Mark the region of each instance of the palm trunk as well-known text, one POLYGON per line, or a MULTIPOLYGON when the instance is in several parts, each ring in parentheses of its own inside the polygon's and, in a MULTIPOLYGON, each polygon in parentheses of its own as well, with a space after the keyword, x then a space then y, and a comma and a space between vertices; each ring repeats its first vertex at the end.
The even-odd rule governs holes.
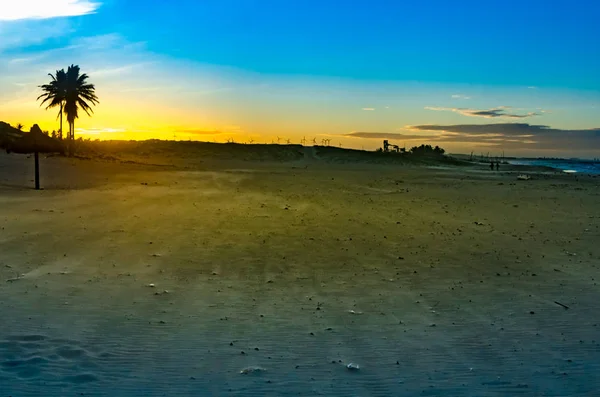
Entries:
POLYGON ((74 146, 75 145, 74 138, 74 121, 71 121, 70 124, 69 140, 70 150, 70 156, 73 156, 74 154, 75 149, 74 146))
POLYGON ((62 140, 63 138, 63 105, 61 102, 60 109, 60 126, 59 139, 62 140))

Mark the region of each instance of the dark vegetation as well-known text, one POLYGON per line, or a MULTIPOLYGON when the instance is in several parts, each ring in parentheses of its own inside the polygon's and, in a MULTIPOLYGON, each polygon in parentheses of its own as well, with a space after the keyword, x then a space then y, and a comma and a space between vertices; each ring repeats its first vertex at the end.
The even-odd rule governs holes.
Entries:
POLYGON ((305 146, 299 145, 218 143, 191 141, 169 141, 157 140, 135 141, 98 141, 76 140, 77 152, 80 157, 101 159, 109 161, 118 161, 124 159, 134 159, 141 162, 151 159, 180 159, 201 162, 205 160, 230 161, 289 162, 305 160, 323 163, 353 163, 434 165, 438 164, 451 165, 468 165, 470 163, 440 154, 432 155, 424 155, 409 153, 400 154, 390 152, 386 153, 342 148, 331 146, 305 146))
MULTIPOLYGON (((327 163, 370 163, 374 164, 457 165, 466 165, 470 163, 443 154, 443 149, 424 145, 403 153, 359 150, 327 146, 304 146, 300 145, 216 143, 193 141, 165 141, 161 140, 129 141, 93 141, 80 138, 72 141, 61 141, 69 143, 79 159, 95 159, 109 161, 131 161, 142 162, 172 159, 190 160, 200 162, 204 160, 231 161, 288 162, 306 160, 327 163)), ((23 137, 29 133, 23 133, 5 123, 0 123, 0 147, 6 149, 11 145, 7 144, 23 137)))

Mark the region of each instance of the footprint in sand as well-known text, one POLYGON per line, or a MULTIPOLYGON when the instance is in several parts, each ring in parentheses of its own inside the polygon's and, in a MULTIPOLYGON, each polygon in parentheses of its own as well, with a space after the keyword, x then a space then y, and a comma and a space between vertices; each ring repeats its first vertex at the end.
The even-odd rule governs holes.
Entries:
POLYGON ((31 335, 12 335, 0 341, 0 374, 5 378, 11 378, 33 380, 39 380, 51 382, 65 382, 75 384, 81 384, 100 381, 101 377, 98 370, 106 352, 101 352, 98 357, 84 348, 76 341, 51 339, 43 335, 29 334, 31 335))

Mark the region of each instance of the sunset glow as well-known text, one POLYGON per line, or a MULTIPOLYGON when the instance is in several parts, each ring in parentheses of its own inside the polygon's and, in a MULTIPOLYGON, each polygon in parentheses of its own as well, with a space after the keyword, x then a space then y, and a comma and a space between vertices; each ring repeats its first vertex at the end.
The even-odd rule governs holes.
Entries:
POLYGON ((176 8, 166 4, 136 0, 76 1, 72 0, 28 1, 16 5, 0 4, 0 120, 28 127, 37 122, 44 130, 58 130, 57 110, 45 111, 36 100, 40 84, 47 83, 48 75, 75 62, 96 86, 100 102, 91 118, 82 114, 75 124, 76 136, 93 139, 187 139, 208 141, 273 142, 331 139, 331 145, 372 149, 381 146, 381 135, 401 145, 442 142, 449 152, 489 151, 506 153, 598 157, 600 153, 600 76, 600 56, 593 52, 589 29, 600 9, 598 5, 555 4, 551 7, 531 7, 513 15, 508 4, 500 10, 491 5, 472 8, 469 13, 460 13, 442 2, 406 6, 380 0, 349 9, 310 0, 293 6, 281 2, 262 13, 246 0, 211 2, 181 1, 176 8), (520 132, 496 129, 491 137, 486 129, 462 131, 458 126, 524 124, 520 132), (428 16, 428 7, 449 8, 428 16), (555 24, 565 24, 565 29, 555 30, 555 24), (452 139, 447 131, 438 126, 450 126, 452 139), (543 132, 548 129, 555 131, 551 136, 543 132), (536 32, 545 36, 540 42, 536 32))

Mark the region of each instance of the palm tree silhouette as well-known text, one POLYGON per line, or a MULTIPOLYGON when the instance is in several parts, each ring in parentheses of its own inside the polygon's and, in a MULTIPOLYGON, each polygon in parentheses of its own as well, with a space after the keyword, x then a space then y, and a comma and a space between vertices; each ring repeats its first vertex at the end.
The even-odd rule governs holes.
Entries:
POLYGON ((24 127, 23 124, 19 123, 18 123, 15 128, 20 131, 22 131, 24 127))
POLYGON ((62 140, 63 134, 63 111, 66 99, 67 83, 67 75, 63 68, 56 71, 55 75, 49 73, 49 75, 52 79, 50 83, 39 86, 43 92, 36 100, 44 99, 40 105, 41 106, 48 102, 49 102, 45 110, 59 106, 60 108, 57 118, 60 118, 60 128, 58 132, 58 138, 62 140))
POLYGON ((75 121, 78 117, 78 112, 79 108, 83 109, 89 117, 93 111, 90 105, 96 105, 100 102, 95 94, 95 85, 87 83, 88 74, 80 74, 80 67, 77 65, 72 65, 68 67, 66 75, 66 94, 64 104, 64 113, 66 114, 69 125, 69 130, 68 139, 74 140, 74 125, 75 121))

